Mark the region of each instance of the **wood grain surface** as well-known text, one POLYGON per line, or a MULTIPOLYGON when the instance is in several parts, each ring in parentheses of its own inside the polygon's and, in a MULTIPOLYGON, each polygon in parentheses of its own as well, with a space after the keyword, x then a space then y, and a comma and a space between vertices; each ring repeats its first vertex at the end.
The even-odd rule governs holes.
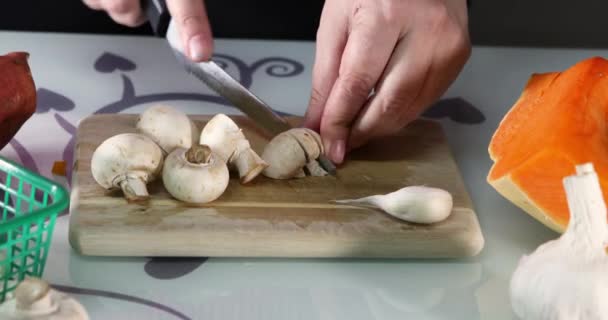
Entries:
MULTIPOLYGON (((149 185, 151 200, 144 204, 128 203, 119 192, 108 192, 95 183, 90 171, 91 156, 97 146, 111 136, 126 132, 133 132, 137 115, 126 114, 93 115, 83 120, 78 127, 70 210, 70 241, 75 250, 85 255, 114 256, 218 256, 241 257, 350 257, 373 258, 432 257, 438 258, 472 256, 479 253, 484 243, 477 217, 440 125, 434 121, 418 120, 394 137, 374 142, 349 154, 344 165, 339 168, 336 177, 312 177, 288 180, 274 180, 261 176, 248 185, 241 185, 234 174, 225 193, 214 202, 198 207, 184 204, 172 198, 158 181, 149 185), (329 200, 387 193, 409 185, 424 185, 447 189, 454 197, 454 211, 445 221, 431 225, 412 224, 390 217, 381 211, 329 204, 329 200)), ((240 126, 256 151, 261 154, 264 146, 271 138, 245 117, 231 116, 240 126)), ((211 116, 192 115, 200 130, 211 116)), ((297 126, 301 119, 290 117, 290 122, 297 126)))

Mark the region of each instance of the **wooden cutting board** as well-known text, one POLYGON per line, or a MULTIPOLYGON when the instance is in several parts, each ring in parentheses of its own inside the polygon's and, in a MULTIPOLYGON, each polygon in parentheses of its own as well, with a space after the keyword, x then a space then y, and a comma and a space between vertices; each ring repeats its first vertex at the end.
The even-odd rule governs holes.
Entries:
MULTIPOLYGON (((107 138, 120 133, 133 132, 137 114, 93 115, 83 120, 78 127, 70 210, 70 241, 74 249, 85 255, 126 256, 337 257, 459 257, 476 255, 482 249, 484 242, 476 214, 440 125, 433 121, 419 120, 410 125, 398 136, 373 143, 350 154, 336 177, 312 177, 290 180, 273 180, 261 176, 249 185, 241 185, 236 176, 232 178, 226 191, 218 200, 201 207, 188 206, 173 199, 164 189, 160 181, 149 186, 151 200, 146 204, 127 203, 119 192, 109 193, 96 184, 90 172, 90 159, 96 147, 107 138), (445 221, 431 225, 411 224, 391 217, 379 211, 330 204, 327 200, 359 197, 390 192, 409 185, 425 185, 446 189, 454 196, 454 210, 445 221)), ((233 116, 257 152, 261 153, 269 138, 246 117, 233 116)), ((192 115, 193 119, 201 129, 210 117, 192 115)), ((290 123, 299 124, 300 118, 289 118, 290 123)))

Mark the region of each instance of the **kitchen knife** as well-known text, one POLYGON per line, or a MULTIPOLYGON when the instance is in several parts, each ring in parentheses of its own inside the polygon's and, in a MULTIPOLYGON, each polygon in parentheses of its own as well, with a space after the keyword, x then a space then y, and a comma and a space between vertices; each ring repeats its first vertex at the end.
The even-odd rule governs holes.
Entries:
MULTIPOLYGON (((185 55, 181 41, 164 0, 143 0, 141 4, 154 32, 158 36, 166 38, 178 62, 188 71, 210 88, 230 102, 260 126, 275 135, 292 128, 284 119, 273 111, 269 106, 234 79, 213 61, 197 63, 192 61, 185 55)), ((333 163, 322 154, 318 159, 321 166, 330 174, 335 176, 336 169, 333 163)))

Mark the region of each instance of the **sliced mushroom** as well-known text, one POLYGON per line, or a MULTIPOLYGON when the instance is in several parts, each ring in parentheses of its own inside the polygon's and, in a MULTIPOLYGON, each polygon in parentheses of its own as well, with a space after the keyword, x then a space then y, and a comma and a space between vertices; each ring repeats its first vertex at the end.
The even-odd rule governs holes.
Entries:
POLYGON ((83 306, 77 301, 66 294, 51 288, 47 282, 39 278, 27 277, 17 287, 14 293, 14 297, 4 302, 0 307, 0 319, 13 320, 83 320, 88 320, 89 316, 83 306))
POLYGON ((241 183, 247 183, 251 181, 256 177, 268 166, 251 147, 249 142, 241 130, 234 121, 224 114, 217 114, 206 124, 201 133, 199 143, 203 145, 207 145, 227 163, 230 169, 235 168, 239 174, 241 183))
POLYGON ((201 204, 211 202, 221 196, 226 189, 229 181, 229 172, 226 163, 206 145, 194 145, 190 149, 180 148, 175 149, 165 160, 163 171, 163 182, 165 187, 170 194, 177 199, 188 203, 201 204))
POLYGON ((262 173, 269 178, 280 179, 301 178, 306 176, 306 170, 310 176, 324 176, 328 174, 320 165, 317 160, 324 151, 320 136, 315 132, 309 129, 303 128, 295 128, 281 133, 273 138, 266 146, 262 154, 262 159, 269 165, 262 173))
POLYGON ((145 200, 149 198, 146 184, 154 180, 159 176, 163 166, 163 156, 161 148, 153 141, 148 137, 142 134, 125 133, 116 135, 107 139, 97 147, 92 156, 91 165, 92 174, 96 182, 105 189, 110 190, 121 188, 127 200, 134 201, 145 200))
POLYGON ((192 144, 197 142, 199 132, 197 127, 186 114, 168 105, 155 105, 142 112, 139 117, 136 124, 136 128, 138 132, 146 135, 159 145, 166 155, 170 153, 177 147, 186 148, 190 148, 192 144))

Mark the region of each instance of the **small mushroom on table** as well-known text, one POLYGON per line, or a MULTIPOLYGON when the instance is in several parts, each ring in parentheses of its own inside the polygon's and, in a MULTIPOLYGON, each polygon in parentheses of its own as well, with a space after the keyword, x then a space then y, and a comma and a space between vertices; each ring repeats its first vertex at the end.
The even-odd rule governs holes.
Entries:
POLYGON ((52 289, 46 281, 38 278, 28 277, 18 284, 13 297, 5 301, 0 307, 0 319, 5 320, 89 320, 88 314, 82 305, 77 301, 65 293, 52 289))
POLYGON ((163 156, 161 148, 147 136, 141 134, 125 133, 113 136, 107 139, 99 145, 92 155, 91 165, 91 169, 93 177, 97 183, 108 190, 117 189, 121 189, 126 199, 131 201, 146 200, 149 196, 146 184, 156 179, 159 175, 163 166, 163 156))

